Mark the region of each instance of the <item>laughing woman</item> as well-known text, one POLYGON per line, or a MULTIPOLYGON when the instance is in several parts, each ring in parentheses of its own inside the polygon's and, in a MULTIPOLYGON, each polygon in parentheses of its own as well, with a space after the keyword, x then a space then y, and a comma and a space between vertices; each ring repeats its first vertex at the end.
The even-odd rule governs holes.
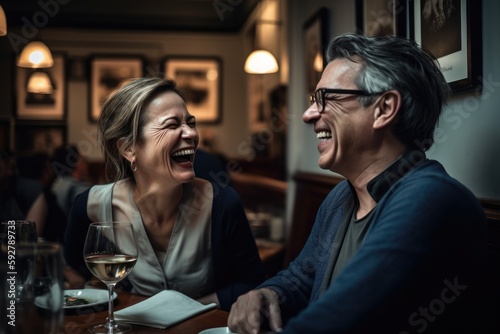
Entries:
POLYGON ((127 277, 132 292, 148 296, 165 289, 176 290, 204 303, 216 302, 222 309, 228 310, 237 297, 253 288, 264 280, 264 272, 252 234, 239 197, 232 188, 196 178, 193 169, 193 158, 199 139, 195 117, 188 112, 184 99, 173 81, 156 78, 133 79, 122 87, 104 103, 99 121, 98 129, 106 165, 106 177, 114 183, 95 186, 83 193, 76 199, 70 214, 65 240, 66 263, 86 279, 92 277, 83 260, 82 251, 88 226, 91 222, 104 221, 133 222, 139 250, 138 262, 131 274, 127 277))

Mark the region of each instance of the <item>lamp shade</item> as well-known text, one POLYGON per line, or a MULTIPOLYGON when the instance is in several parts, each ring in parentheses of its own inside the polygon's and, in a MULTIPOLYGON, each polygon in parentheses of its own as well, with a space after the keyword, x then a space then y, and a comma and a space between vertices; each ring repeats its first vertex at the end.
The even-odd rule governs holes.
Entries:
POLYGON ((0 36, 5 36, 7 33, 7 25, 5 13, 1 5, 0 6, 0 36))
POLYGON ((244 68, 245 72, 255 74, 261 74, 274 73, 278 71, 279 67, 275 58, 269 51, 263 50, 255 50, 247 57, 244 68))
POLYGON ((28 80, 27 87, 27 92, 37 94, 51 94, 53 91, 53 87, 49 76, 46 72, 38 71, 34 71, 30 76, 28 80))
POLYGON ((39 41, 33 41, 26 45, 22 51, 19 57, 17 65, 21 67, 32 68, 45 68, 52 67, 54 62, 51 52, 45 44, 39 41))

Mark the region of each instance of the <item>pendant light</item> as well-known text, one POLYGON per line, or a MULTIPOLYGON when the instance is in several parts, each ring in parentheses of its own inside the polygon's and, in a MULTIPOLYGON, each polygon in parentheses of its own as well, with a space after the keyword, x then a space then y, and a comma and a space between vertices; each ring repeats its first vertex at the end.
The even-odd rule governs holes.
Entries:
POLYGON ((0 36, 5 36, 7 33, 7 25, 5 13, 1 5, 0 6, 0 36))
MULTIPOLYGON (((279 68, 277 61, 273 54, 263 48, 259 48, 261 49, 254 50, 247 58, 245 62, 244 69, 246 73, 255 74, 263 74, 274 73, 278 72, 279 68)), ((262 33, 262 29, 259 29, 259 24, 261 28, 265 24, 270 24, 279 25, 279 22, 274 18, 273 20, 263 19, 263 5, 261 1, 259 4, 259 16, 256 23, 257 24, 256 39, 258 42, 262 36, 258 35, 262 33)))
POLYGON ((49 74, 47 72, 36 70, 29 76, 27 84, 27 92, 35 94, 52 94, 54 90, 49 74))
POLYGON ((48 68, 53 66, 54 61, 51 53, 49 49, 43 42, 37 41, 32 41, 24 47, 19 57, 17 64, 19 67, 32 68, 48 68))
POLYGON ((246 73, 257 74, 261 74, 274 73, 278 71, 279 67, 275 58, 269 51, 261 49, 262 50, 256 50, 251 53, 247 58, 245 62, 245 66, 244 69, 246 73))

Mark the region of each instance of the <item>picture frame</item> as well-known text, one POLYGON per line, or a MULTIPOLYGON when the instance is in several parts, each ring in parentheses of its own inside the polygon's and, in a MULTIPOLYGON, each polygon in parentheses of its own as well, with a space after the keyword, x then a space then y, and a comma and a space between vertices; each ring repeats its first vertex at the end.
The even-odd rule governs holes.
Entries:
POLYGON ((430 2, 423 0, 414 0, 410 7, 410 38, 429 51, 437 58, 446 81, 454 92, 473 89, 481 85, 482 65, 482 1, 460 0, 449 0, 444 2, 443 10, 438 9, 439 17, 435 15, 435 11, 429 6, 430 2))
POLYGON ((42 122, 38 121, 36 122, 20 122, 15 125, 15 150, 18 152, 44 152, 50 155, 52 155, 55 149, 60 146, 67 144, 67 127, 59 122, 42 122))
POLYGON ((108 97, 127 80, 133 78, 138 78, 144 76, 145 61, 143 57, 138 55, 92 55, 89 59, 90 82, 89 121, 94 122, 98 121, 101 111, 102 106, 108 97))
POLYGON ((306 55, 305 55, 306 91, 309 95, 314 93, 316 86, 320 79, 325 65, 324 54, 328 41, 328 8, 322 7, 306 21, 303 26, 303 35, 306 55))
POLYGON ((407 4, 406 0, 401 1, 395 0, 356 0, 356 29, 358 33, 369 36, 384 36, 389 35, 407 38, 407 4))
POLYGON ((165 79, 173 79, 183 93, 187 108, 190 113, 195 116, 199 124, 213 124, 220 123, 222 118, 222 62, 219 57, 203 56, 199 57, 195 56, 170 56, 162 58, 161 69, 165 79))
POLYGON ((66 58, 64 53, 53 53, 54 64, 51 68, 35 69, 25 68, 16 66, 16 79, 15 83, 16 99, 16 111, 15 115, 18 120, 64 120, 66 117, 66 96, 67 92, 66 69, 66 58), (29 93, 27 86, 30 78, 36 73, 47 74, 54 90, 49 94, 29 93))

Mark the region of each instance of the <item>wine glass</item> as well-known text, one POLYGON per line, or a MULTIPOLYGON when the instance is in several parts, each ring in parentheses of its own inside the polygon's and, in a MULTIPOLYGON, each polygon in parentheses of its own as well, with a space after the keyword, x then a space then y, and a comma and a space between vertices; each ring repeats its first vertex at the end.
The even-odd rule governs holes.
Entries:
POLYGON ((132 224, 123 222, 101 222, 90 224, 87 234, 83 253, 84 259, 89 270, 100 280, 107 285, 109 292, 108 315, 106 323, 94 326, 88 329, 93 333, 122 333, 132 328, 127 324, 117 323, 114 318, 113 299, 113 291, 116 284, 127 276, 132 270, 137 260, 138 252, 132 224))
POLYGON ((32 334, 52 334, 59 333, 63 320, 64 312, 63 307, 64 301, 63 292, 64 286, 62 246, 58 243, 42 242, 35 243, 21 243, 16 246, 16 267, 22 264, 29 272, 30 279, 26 285, 26 290, 30 293, 25 293, 24 298, 19 305, 16 301, 15 305, 9 302, 9 306, 15 306, 13 314, 16 320, 15 333, 32 334))
POLYGON ((1 254, 0 258, 2 267, 0 267, 2 274, 1 276, 2 282, 5 282, 3 274, 9 272, 16 272, 15 279, 15 285, 16 289, 15 294, 18 307, 23 307, 22 301, 29 297, 29 285, 32 278, 32 272, 29 267, 33 266, 34 258, 30 260, 26 257, 26 261, 16 261, 16 249, 19 245, 37 243, 37 235, 36 224, 34 221, 18 220, 9 220, 0 222, 0 240, 1 254), (3 266, 9 264, 4 270, 3 266))

